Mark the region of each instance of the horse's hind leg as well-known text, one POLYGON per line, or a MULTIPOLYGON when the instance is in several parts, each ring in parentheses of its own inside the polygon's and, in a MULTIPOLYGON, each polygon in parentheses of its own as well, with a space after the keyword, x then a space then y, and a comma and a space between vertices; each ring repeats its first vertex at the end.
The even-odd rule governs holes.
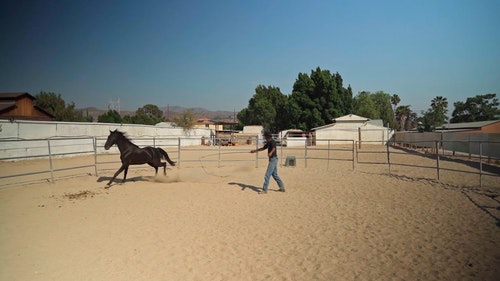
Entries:
POLYGON ((164 175, 166 175, 166 166, 167 166, 165 162, 162 162, 161 164, 163 167, 164 171, 164 175))
POLYGON ((157 166, 153 163, 151 162, 146 163, 155 169, 155 177, 157 175, 158 171, 158 166, 157 166))

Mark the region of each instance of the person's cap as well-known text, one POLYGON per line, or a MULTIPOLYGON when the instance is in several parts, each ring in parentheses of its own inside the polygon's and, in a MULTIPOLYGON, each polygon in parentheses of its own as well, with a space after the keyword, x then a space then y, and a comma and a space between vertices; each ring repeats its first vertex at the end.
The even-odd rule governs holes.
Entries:
POLYGON ((271 133, 266 131, 265 133, 264 131, 264 136, 268 136, 271 137, 272 136, 271 133))

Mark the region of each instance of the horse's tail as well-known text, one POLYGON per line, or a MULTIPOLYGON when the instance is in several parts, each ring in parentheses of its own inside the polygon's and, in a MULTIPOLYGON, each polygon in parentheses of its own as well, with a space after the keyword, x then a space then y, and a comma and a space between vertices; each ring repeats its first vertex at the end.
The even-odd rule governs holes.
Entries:
POLYGON ((157 148, 160 152, 165 160, 170 164, 170 165, 175 166, 175 162, 170 159, 167 152, 161 148, 157 148))

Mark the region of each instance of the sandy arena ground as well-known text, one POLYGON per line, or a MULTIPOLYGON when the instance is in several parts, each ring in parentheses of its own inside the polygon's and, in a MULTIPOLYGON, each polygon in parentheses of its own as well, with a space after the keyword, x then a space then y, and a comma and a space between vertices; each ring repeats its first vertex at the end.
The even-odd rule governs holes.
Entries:
MULTIPOLYGON (((225 148, 223 159, 249 161, 221 162, 181 162, 180 167, 168 167, 167 176, 154 176, 154 170, 146 165, 129 171, 128 182, 121 184, 122 174, 108 190, 105 185, 120 164, 109 164, 109 170, 101 171, 95 176, 93 167, 63 173, 80 175, 57 179, 56 183, 42 182, 10 186, 21 178, 4 179, 0 193, 0 280, 319 280, 500 280, 500 184, 498 178, 483 178, 484 187, 479 189, 478 175, 466 172, 442 171, 440 181, 435 180, 437 171, 414 166, 434 165, 435 160, 409 153, 394 154, 391 161, 412 165, 393 165, 389 176, 387 165, 368 163, 384 161, 384 154, 362 154, 354 170, 350 161, 307 160, 307 166, 299 156, 296 167, 279 166, 279 173, 286 185, 286 193, 275 192, 278 186, 271 180, 269 194, 259 195, 267 160, 261 152, 257 169, 254 161, 257 156, 237 150, 247 147, 225 148)), ((6 174, 47 165, 47 160, 0 163, 0 173, 6 174)), ((93 164, 93 156, 57 160, 55 167, 93 164)), ((182 152, 192 155, 193 159, 218 160, 213 151, 182 152)), ((467 165, 442 161, 442 167, 468 171, 467 165)), ((308 156, 324 156, 325 151, 309 151, 308 156)), ((105 157, 117 161, 118 155, 105 157)))

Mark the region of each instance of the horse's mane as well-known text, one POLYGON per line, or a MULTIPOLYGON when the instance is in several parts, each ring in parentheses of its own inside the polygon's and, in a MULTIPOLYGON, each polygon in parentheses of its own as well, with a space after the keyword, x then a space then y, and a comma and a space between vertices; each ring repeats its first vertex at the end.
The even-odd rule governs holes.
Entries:
POLYGON ((137 145, 132 142, 125 132, 120 132, 122 131, 115 130, 116 134, 117 133, 125 140, 129 143, 136 147, 138 147, 137 145))

